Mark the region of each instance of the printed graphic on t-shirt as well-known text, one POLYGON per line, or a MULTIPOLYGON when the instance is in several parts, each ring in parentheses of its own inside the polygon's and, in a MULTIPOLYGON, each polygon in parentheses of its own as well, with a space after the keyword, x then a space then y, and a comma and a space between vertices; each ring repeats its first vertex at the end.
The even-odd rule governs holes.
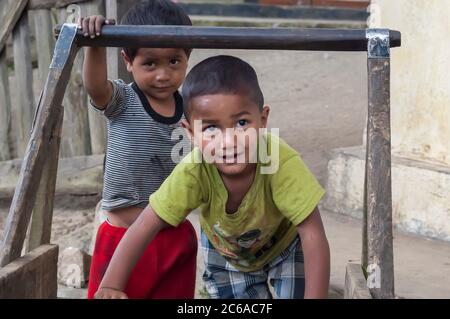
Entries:
POLYGON ((272 227, 265 229, 251 229, 239 235, 231 235, 220 227, 220 222, 213 225, 213 243, 215 247, 223 256, 231 259, 238 264, 245 266, 247 266, 258 258, 258 253, 261 253, 262 245, 265 250, 271 247, 273 243, 270 239, 271 235, 273 232, 272 227))

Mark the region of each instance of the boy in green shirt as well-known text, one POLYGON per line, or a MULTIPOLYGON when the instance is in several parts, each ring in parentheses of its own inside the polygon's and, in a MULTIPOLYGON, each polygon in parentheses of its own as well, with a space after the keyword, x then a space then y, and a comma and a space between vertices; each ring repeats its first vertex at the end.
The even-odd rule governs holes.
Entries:
POLYGON ((183 124, 196 148, 180 162, 157 191, 150 196, 149 205, 129 229, 117 248, 97 293, 96 298, 127 298, 123 292, 129 273, 147 245, 162 228, 179 225, 193 209, 201 208, 200 221, 202 232, 202 243, 205 259, 205 272, 203 277, 207 291, 212 298, 272 298, 268 284, 272 285, 276 298, 326 298, 328 293, 330 260, 328 244, 317 205, 325 192, 303 162, 297 152, 276 136, 265 133, 270 108, 265 105, 255 71, 249 64, 237 58, 229 56, 216 56, 205 60, 194 67, 187 77, 182 90, 186 119, 183 124))

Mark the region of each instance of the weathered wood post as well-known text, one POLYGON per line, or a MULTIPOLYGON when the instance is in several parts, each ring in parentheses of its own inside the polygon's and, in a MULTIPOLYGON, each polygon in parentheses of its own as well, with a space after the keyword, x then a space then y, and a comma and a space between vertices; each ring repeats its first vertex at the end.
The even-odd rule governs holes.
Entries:
POLYGON ((74 59, 79 48, 74 41, 77 31, 77 25, 63 25, 56 46, 46 83, 38 105, 38 110, 25 154, 9 213, 6 220, 3 238, 0 247, 0 268, 19 257, 21 253, 32 211, 35 204, 37 191, 39 187, 48 149, 52 143, 53 134, 60 118, 59 110, 70 75, 74 59))
POLYGON ((11 107, 9 79, 9 75, 6 58, 6 50, 3 49, 0 53, 0 161, 8 160, 12 158, 9 136, 11 127, 11 107))
POLYGON ((62 106, 56 109, 55 115, 57 123, 55 125, 47 147, 47 158, 43 166, 41 180, 36 195, 36 200, 32 215, 29 235, 26 246, 26 251, 29 252, 45 244, 50 244, 53 213, 55 191, 57 175, 62 126, 63 124, 64 109, 62 106))
MULTIPOLYGON (((0 161, 10 160, 12 156, 9 141, 9 135, 11 124, 11 104, 9 92, 9 75, 6 57, 6 51, 3 45, 0 44, 0 161)), ((2 21, 5 20, 6 15, 6 11, 8 8, 8 1, 0 1, 0 18, 2 21)), ((0 31, 5 27, 0 26, 0 31)), ((5 38, 6 40, 6 33, 5 38)))
POLYGON ((53 29, 52 24, 51 11, 48 9, 38 9, 31 11, 34 17, 34 21, 36 33, 37 59, 38 57, 38 75, 39 79, 38 88, 40 92, 42 90, 49 71, 49 67, 51 60, 54 48, 55 40, 53 36, 53 32, 49 32, 53 29))
POLYGON ((43 245, 22 257, 17 259, 0 269, 0 299, 52 299, 57 298, 57 265, 59 249, 57 245, 43 245))
POLYGON ((368 110, 366 156, 366 166, 364 196, 362 265, 367 274, 367 283, 373 298, 394 298, 394 275, 393 252, 391 173, 391 145, 390 122, 390 34, 388 29, 367 29, 366 34, 368 42, 368 110))
MULTIPOLYGON (((111 78, 115 79, 119 78, 124 80, 127 84, 133 80, 131 74, 127 70, 120 53, 120 48, 114 47, 107 47, 108 69, 108 74, 111 78)), ((138 0, 105 0, 106 10, 106 14, 107 18, 111 18, 115 19, 117 24, 120 24, 120 21, 130 7, 141 1, 138 0)))
POLYGON ((35 108, 35 99, 33 89, 33 75, 30 48, 30 43, 29 38, 30 34, 28 22, 28 11, 24 11, 20 19, 13 32, 14 67, 15 81, 15 85, 10 89, 16 90, 17 102, 17 118, 18 122, 17 129, 18 133, 16 137, 17 139, 17 152, 19 157, 22 157, 25 151, 29 137, 35 108))
MULTIPOLYGON (((18 23, 21 18, 27 20, 25 10, 29 0, 6 1, 0 1, 0 102, 0 161, 7 160, 23 154, 23 150, 26 145, 26 139, 21 147, 18 136, 22 135, 28 139, 31 126, 31 119, 34 106, 31 102, 35 100, 30 88, 32 83, 32 78, 21 80, 28 75, 26 72, 31 72, 31 61, 22 60, 29 54, 26 47, 28 46, 27 39, 28 34, 27 27, 23 20, 18 23), (14 46, 14 59, 20 64, 15 70, 21 79, 17 81, 20 85, 19 107, 26 106, 24 117, 19 118, 25 122, 30 121, 24 129, 19 123, 16 133, 12 137, 12 107, 10 93, 17 85, 9 86, 9 75, 6 58, 6 43, 13 30, 15 35, 14 46), (27 102, 25 95, 30 95, 30 91, 32 98, 27 102), (22 153, 19 151, 22 147, 22 153)), ((18 111, 21 115, 23 111, 18 111)))
MULTIPOLYGON (((104 154, 106 151, 106 142, 107 136, 106 121, 105 117, 100 114, 91 107, 88 96, 88 101, 86 102, 88 111, 91 148, 92 154, 104 154)), ((82 16, 99 15, 97 14, 105 15, 105 0, 94 0, 80 5, 81 9, 82 16)), ((117 78, 110 75, 107 75, 111 78, 117 78)))

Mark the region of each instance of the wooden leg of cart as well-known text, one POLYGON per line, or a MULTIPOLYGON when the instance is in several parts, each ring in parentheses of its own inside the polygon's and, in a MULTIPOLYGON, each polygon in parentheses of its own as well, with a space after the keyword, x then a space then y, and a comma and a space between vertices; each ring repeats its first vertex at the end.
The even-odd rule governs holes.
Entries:
POLYGON ((6 222, 5 229, 0 248, 0 263, 2 274, 0 282, 0 291, 8 291, 9 284, 14 283, 19 286, 27 285, 28 280, 22 280, 19 278, 41 278, 52 277, 38 283, 43 287, 35 287, 36 293, 32 296, 26 293, 27 289, 17 288, 11 297, 20 298, 30 297, 43 298, 56 297, 56 269, 58 251, 57 247, 49 245, 40 246, 49 241, 51 223, 48 222, 52 215, 54 188, 56 177, 59 140, 63 114, 61 104, 70 74, 74 59, 78 50, 75 40, 77 29, 75 25, 64 25, 57 41, 54 55, 45 86, 41 95, 31 133, 12 202, 6 222), (29 249, 37 248, 19 259, 21 253, 33 209, 35 209, 36 217, 31 229, 31 237, 29 241, 29 249), (44 289, 46 285, 45 281, 49 283, 52 289, 44 289), (45 174, 45 179, 41 184, 41 178, 45 174), (44 271, 47 275, 43 276, 44 271))
POLYGON ((394 298, 394 275, 393 252, 391 173, 391 145, 390 122, 390 59, 389 30, 381 29, 367 29, 368 47, 368 113, 366 155, 366 165, 364 199, 363 240, 362 264, 367 276, 367 285, 374 298, 394 298))

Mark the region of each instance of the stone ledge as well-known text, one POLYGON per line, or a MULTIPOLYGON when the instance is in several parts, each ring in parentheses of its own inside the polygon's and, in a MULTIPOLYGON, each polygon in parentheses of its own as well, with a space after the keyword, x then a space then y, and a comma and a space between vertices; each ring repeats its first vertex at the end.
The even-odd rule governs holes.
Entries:
MULTIPOLYGON (((450 168, 443 165, 392 156, 392 163, 393 221, 395 227, 401 230, 435 239, 450 241, 450 168)), ((323 202, 324 208, 346 215, 359 218, 362 216, 363 204, 363 193, 365 162, 365 154, 363 147, 355 147, 336 149, 332 151, 328 165, 327 194, 323 202)))
POLYGON ((58 299, 87 299, 87 288, 80 288, 82 289, 77 288, 67 287, 63 285, 58 285, 58 289, 57 296, 58 299))

